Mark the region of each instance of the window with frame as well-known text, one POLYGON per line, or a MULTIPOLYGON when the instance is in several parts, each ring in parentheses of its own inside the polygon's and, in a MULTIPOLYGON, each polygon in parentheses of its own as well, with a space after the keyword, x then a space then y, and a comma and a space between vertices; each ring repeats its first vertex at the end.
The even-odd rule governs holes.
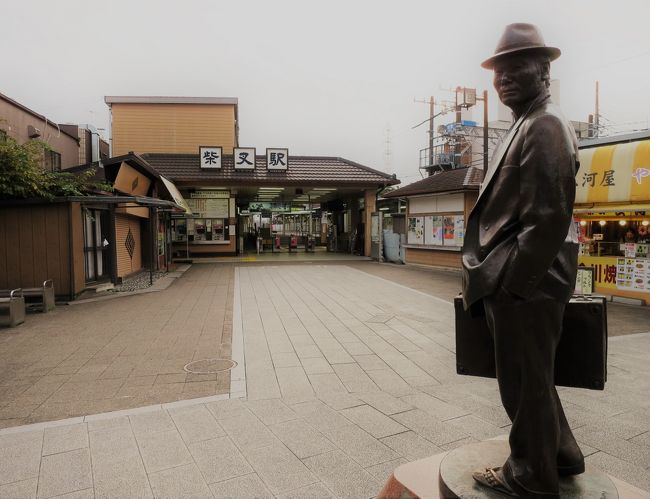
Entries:
POLYGON ((61 154, 55 151, 51 150, 45 150, 44 153, 44 169, 47 171, 52 171, 52 172, 61 170, 61 154))

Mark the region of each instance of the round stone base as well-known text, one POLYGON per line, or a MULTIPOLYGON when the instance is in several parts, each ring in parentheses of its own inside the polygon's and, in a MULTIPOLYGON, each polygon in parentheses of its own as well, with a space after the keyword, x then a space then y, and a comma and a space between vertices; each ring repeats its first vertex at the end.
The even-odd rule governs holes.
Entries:
MULTIPOLYGON (((442 460, 439 470, 439 483, 440 497, 446 499, 500 499, 507 497, 478 484, 471 476, 474 471, 488 467, 497 467, 503 465, 509 454, 509 446, 507 441, 501 440, 490 440, 457 448, 448 453, 442 460)), ((607 475, 592 468, 588 468, 583 474, 560 479, 560 498, 575 499, 617 499, 619 495, 616 487, 607 475)))

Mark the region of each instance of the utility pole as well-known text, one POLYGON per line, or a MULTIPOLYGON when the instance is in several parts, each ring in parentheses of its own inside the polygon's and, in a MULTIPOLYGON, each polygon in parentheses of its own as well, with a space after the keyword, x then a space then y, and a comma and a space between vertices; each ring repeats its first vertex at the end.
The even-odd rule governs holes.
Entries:
POLYGON ((595 129, 595 137, 599 136, 599 101, 599 83, 600 82, 596 81, 595 105, 594 127, 595 129))
POLYGON ((483 90, 482 98, 477 98, 475 99, 483 101, 483 164, 484 176, 488 169, 488 134, 489 130, 488 125, 488 94, 487 90, 483 90))
POLYGON ((390 125, 387 123, 385 134, 385 148, 384 152, 385 160, 385 167, 387 172, 391 174, 395 172, 393 172, 391 157, 392 156, 391 147, 390 125))
POLYGON ((434 98, 432 95, 430 98, 430 111, 429 134, 429 165, 432 169, 433 165, 434 151, 434 116, 435 118, 434 111, 434 98))

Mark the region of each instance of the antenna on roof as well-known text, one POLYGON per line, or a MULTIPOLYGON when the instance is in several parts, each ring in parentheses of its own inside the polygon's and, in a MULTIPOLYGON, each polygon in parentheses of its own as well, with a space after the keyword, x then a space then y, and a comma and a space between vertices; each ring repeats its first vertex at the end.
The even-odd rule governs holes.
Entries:
POLYGON ((391 124, 387 123, 385 133, 385 144, 384 155, 385 171, 390 174, 393 174, 392 160, 391 141, 391 132, 390 125, 391 124))

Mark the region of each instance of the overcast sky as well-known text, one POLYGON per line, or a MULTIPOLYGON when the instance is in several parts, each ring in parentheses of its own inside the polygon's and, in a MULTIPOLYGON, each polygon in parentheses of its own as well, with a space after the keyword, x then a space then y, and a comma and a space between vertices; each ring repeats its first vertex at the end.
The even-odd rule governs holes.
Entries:
MULTIPOLYGON (((478 65, 492 54, 505 24, 528 21, 540 25, 547 44, 561 48, 563 54, 552 66, 552 77, 561 80, 561 106, 569 119, 586 121, 595 106, 595 81, 600 80, 600 109, 604 122, 625 130, 649 128, 650 112, 650 1, 561 0, 531 1, 482 0, 446 1, 263 1, 58 0, 6 2, 0 16, 0 92, 60 123, 89 123, 108 130, 108 110, 103 100, 105 95, 150 95, 239 97, 240 145, 258 147, 288 147, 290 154, 341 156, 393 174, 407 182, 420 178, 418 167, 419 150, 427 146, 426 126, 411 128, 428 117, 428 105, 413 102, 433 96, 439 100, 454 98, 448 89, 460 86, 490 89, 491 109, 496 113, 496 95, 491 87, 491 74, 478 65), (386 155, 387 128, 390 141, 390 161, 386 155)), ((477 106, 475 116, 479 122, 483 111, 477 106)), ((451 115, 440 118, 436 123, 452 120, 451 115)))

